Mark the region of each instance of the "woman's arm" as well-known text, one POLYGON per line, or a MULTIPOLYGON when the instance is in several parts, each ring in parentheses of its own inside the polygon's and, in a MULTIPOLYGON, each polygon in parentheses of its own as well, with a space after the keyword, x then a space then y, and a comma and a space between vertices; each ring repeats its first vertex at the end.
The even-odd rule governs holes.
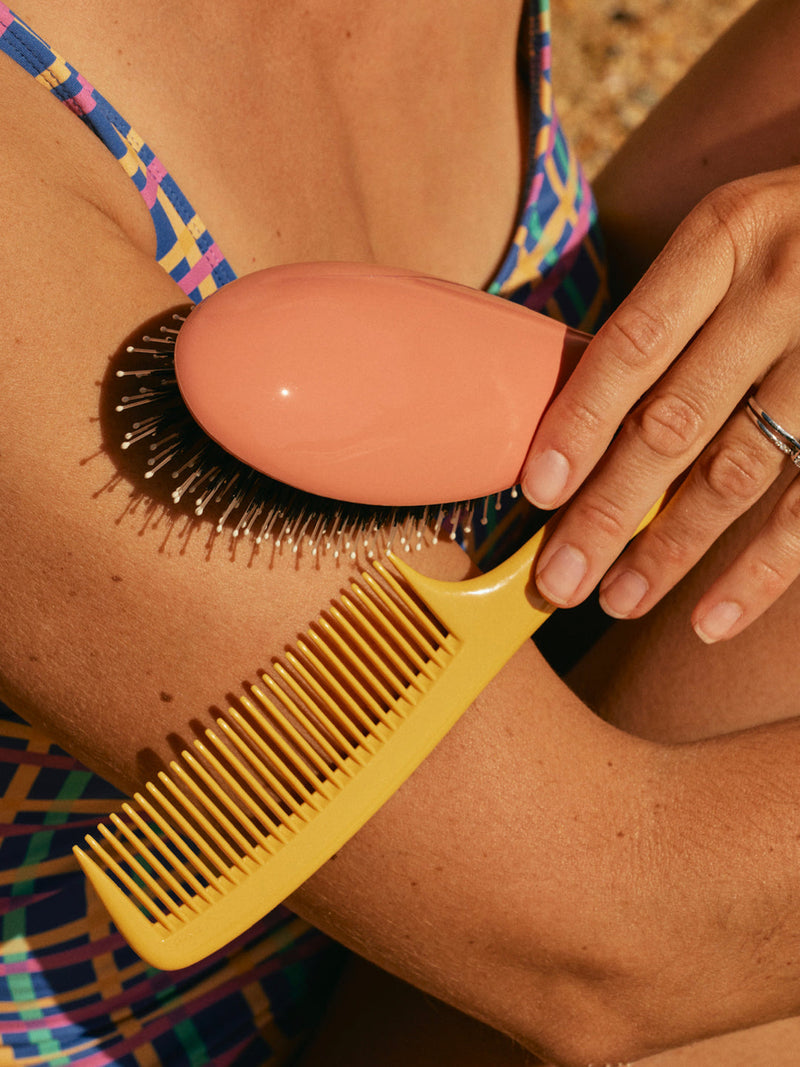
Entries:
POLYGON ((758 0, 715 44, 628 137, 593 183, 613 266, 611 278, 620 298, 637 282, 680 223, 706 194, 736 179, 800 163, 800 54, 796 45, 800 34, 800 4, 795 0, 758 0))
MULTIPOLYGON (((292 901, 298 911, 389 969, 564 1064, 618 1060, 800 1008, 800 967, 796 966, 798 849, 793 801, 799 787, 794 723, 717 744, 679 750, 631 737, 596 718, 526 646, 400 792, 292 901)), ((311 567, 288 555, 233 559, 222 538, 209 545, 205 522, 187 539, 181 519, 141 505, 131 515, 128 488, 103 447, 99 386, 111 358, 142 323, 184 301, 153 260, 148 228, 134 195, 109 175, 116 166, 88 136, 64 145, 50 98, 19 84, 30 122, 24 136, 5 121, 0 134, 5 157, 0 179, 6 209, 0 240, 4 269, 0 377, 4 408, 0 431, 0 552, 3 594, 0 688, 3 698, 99 772, 130 790, 172 753, 171 743, 296 636, 349 578, 351 567, 324 558, 311 567)), ((420 565, 451 577, 465 571, 465 559, 450 546, 420 554, 420 565)))

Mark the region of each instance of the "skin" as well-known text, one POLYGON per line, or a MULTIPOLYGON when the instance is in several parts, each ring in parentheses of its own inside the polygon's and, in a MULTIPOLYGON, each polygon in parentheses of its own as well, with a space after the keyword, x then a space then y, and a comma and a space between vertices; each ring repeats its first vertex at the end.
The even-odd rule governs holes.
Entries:
MULTIPOLYGON (((426 762, 357 837, 291 899, 291 906, 377 965, 490 1027, 490 1032, 404 992, 405 1034, 419 1018, 428 1051, 468 1049, 488 1062, 619 1063, 800 1011, 798 836, 796 821, 798 722, 775 723, 774 692, 796 693, 793 614, 800 608, 789 591, 780 618, 750 629, 724 664, 690 636, 683 603, 668 604, 659 614, 672 643, 630 642, 618 668, 637 682, 615 690, 615 673, 588 664, 573 693, 530 644, 522 648, 426 762), (710 663, 729 684, 708 694, 710 663)), ((0 696, 99 772, 130 790, 170 751, 169 741, 296 636, 351 576, 353 566, 324 557, 313 564, 284 552, 247 562, 218 541, 208 550, 205 524, 187 541, 165 516, 157 526, 127 512, 126 490, 101 491, 117 472, 99 437, 97 384, 110 358, 140 324, 184 301, 155 262, 149 217, 115 161, 71 115, 10 63, 2 63, 0 77, 18 109, 0 115, 2 194, 14 206, 0 231, 6 314, 0 317, 0 390, 9 403, 0 430, 0 553, 5 609, 0 622, 0 696), (41 265, 77 262, 81 300, 73 275, 41 265)), ((141 31, 164 16, 159 4, 34 2, 19 12, 104 88, 154 145, 170 146, 168 162, 239 272, 294 259, 362 258, 410 266, 479 286, 490 276, 511 231, 521 171, 519 90, 512 76, 520 5, 421 4, 378 14, 361 3, 308 4, 303 20, 279 5, 226 8, 227 52, 194 89, 182 75, 175 41, 212 54, 214 8, 198 20, 196 4, 172 4, 173 33, 163 40, 141 31), (430 127, 417 119, 435 113, 460 118, 430 127), (226 104, 232 97, 246 103, 240 126, 226 104), (264 72, 254 92, 250 69, 264 72)), ((379 1025, 394 1001, 375 984, 367 1012, 386 1048, 364 1045, 366 1061, 390 1063, 397 1032, 379 1025)), ((421 551, 414 563, 429 572, 458 578, 469 565, 458 549, 448 545, 421 551)), ((785 1030, 771 1031, 761 1046, 772 1055, 785 1030)))
MULTIPOLYGON (((750 393, 781 427, 798 430, 800 329, 792 310, 798 283, 800 156, 796 133, 800 99, 796 42, 800 33, 800 5, 789 0, 766 0, 751 10, 650 117, 598 179, 597 195, 621 285, 630 284, 653 262, 587 350, 585 358, 538 428, 522 479, 527 497, 541 506, 556 507, 574 496, 536 568, 540 591, 559 605, 575 605, 600 581, 601 603, 614 618, 635 618, 644 614, 691 569, 728 526, 755 504, 788 465, 785 456, 760 433, 740 401, 750 393), (681 484, 657 522, 626 551, 622 552, 642 514, 671 484, 681 484)), ((800 481, 791 480, 742 551, 694 604, 691 621, 699 637, 710 643, 740 633, 784 592, 800 571, 800 481)))

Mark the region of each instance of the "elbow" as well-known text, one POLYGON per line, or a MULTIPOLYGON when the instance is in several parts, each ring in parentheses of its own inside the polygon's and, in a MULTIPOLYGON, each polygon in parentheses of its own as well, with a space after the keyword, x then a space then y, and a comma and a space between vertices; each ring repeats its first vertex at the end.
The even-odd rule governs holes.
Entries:
POLYGON ((633 998, 627 998, 623 1007, 617 1004, 618 993, 612 994, 607 982, 594 989, 583 983, 564 982, 562 990, 547 998, 546 1018, 540 1018, 517 1038, 522 1045, 553 1067, 625 1067, 664 1049, 664 1044, 653 1036, 656 1031, 642 1025, 640 1007, 633 998))
POLYGON ((481 1005, 481 1014, 488 1008, 495 1026, 510 1034, 521 1046, 555 1067, 618 1067, 707 1035, 692 1033, 686 1005, 686 987, 665 979, 658 960, 663 958, 652 943, 659 938, 646 939, 642 927, 624 932, 601 925, 592 932, 598 935, 590 945, 586 930, 568 949, 561 945, 517 947, 505 957, 517 956, 500 987, 493 987, 494 1003, 481 1005))
POLYGON ((645 991, 630 988, 628 982, 616 974, 592 977, 569 975, 550 980, 548 990, 539 993, 534 1007, 529 1001, 524 1021, 517 1017, 518 1028, 512 1036, 525 1048, 553 1067, 623 1067, 662 1050, 667 1046, 658 1035, 661 1028, 655 1019, 650 1020, 650 1006, 645 991))

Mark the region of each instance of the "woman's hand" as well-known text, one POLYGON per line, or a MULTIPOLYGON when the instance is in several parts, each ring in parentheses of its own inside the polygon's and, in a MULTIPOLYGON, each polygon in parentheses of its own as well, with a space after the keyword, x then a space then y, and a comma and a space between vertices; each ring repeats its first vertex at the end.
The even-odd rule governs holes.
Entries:
MULTIPOLYGON (((522 473, 524 494, 539 507, 555 508, 575 494, 541 554, 535 578, 543 595, 558 605, 571 606, 581 601, 600 580, 601 605, 613 617, 634 618, 642 615, 688 572, 723 531, 761 497, 785 469, 800 475, 787 454, 759 426, 747 403, 748 397, 790 436, 800 437, 800 166, 735 181, 711 193, 689 214, 640 282, 591 342, 582 361, 541 422, 522 473), (665 510, 623 553, 626 544, 651 504, 677 479, 682 479, 665 510)), ((764 527, 728 569, 714 581, 694 609, 692 623, 701 639, 710 642, 735 635, 761 614, 800 573, 800 478, 787 476, 787 484, 764 527)))

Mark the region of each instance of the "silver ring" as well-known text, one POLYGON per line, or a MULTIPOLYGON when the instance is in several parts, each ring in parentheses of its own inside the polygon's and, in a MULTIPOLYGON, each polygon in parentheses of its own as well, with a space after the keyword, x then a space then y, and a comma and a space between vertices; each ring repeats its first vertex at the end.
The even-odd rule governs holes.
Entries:
POLYGON ((800 441, 777 423, 764 411, 760 407, 752 395, 747 402, 748 411, 760 432, 776 447, 791 459, 794 465, 800 468, 800 441))

